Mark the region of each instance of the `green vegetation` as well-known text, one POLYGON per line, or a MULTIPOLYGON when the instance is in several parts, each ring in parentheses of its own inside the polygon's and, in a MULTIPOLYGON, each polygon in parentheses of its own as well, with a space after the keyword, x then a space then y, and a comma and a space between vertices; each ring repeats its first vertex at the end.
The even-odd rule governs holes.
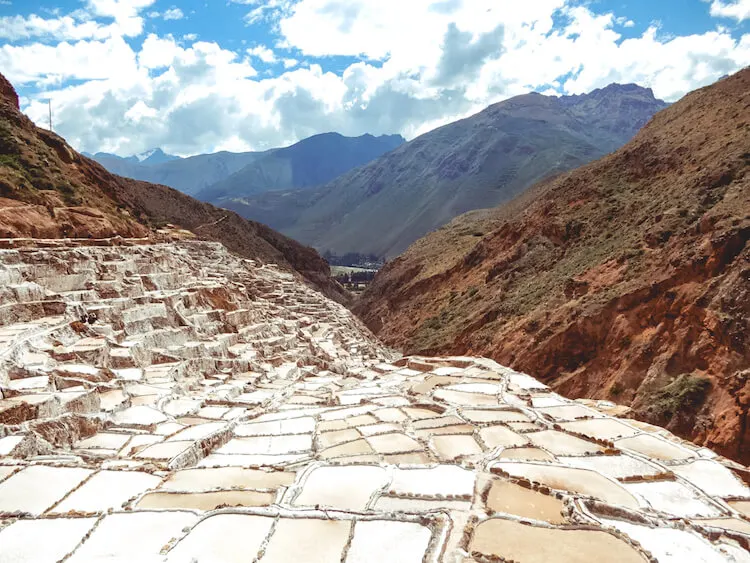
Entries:
POLYGON ((684 373, 664 387, 652 393, 647 402, 649 410, 660 419, 669 420, 677 414, 683 412, 695 412, 704 403, 711 384, 707 378, 684 373))
POLYGON ((431 330, 439 330, 443 325, 440 317, 436 316, 429 319, 424 323, 424 327, 431 330))
POLYGON ((5 122, 0 121, 0 152, 2 157, 11 154, 17 154, 20 152, 17 141, 13 135, 11 130, 5 122))
POLYGON ((81 200, 78 195, 74 187, 66 182, 59 185, 56 189, 61 195, 65 204, 72 207, 81 205, 81 200))
POLYGON ((615 382, 610 388, 609 391, 609 395, 614 398, 618 397, 623 393, 624 389, 622 383, 618 381, 619 382, 615 382))
POLYGON ((13 154, 0 154, 0 166, 6 166, 22 172, 23 168, 21 164, 17 155, 13 154))

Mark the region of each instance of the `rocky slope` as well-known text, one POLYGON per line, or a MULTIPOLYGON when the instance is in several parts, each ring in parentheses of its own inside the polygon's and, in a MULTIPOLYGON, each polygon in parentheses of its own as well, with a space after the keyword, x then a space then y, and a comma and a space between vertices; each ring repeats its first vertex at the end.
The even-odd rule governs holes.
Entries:
POLYGON ((198 201, 168 187, 131 180, 112 175, 97 163, 77 153, 58 135, 36 127, 19 109, 17 96, 12 85, 0 75, 0 214, 0 237, 71 238, 142 237, 160 236, 155 230, 168 224, 173 224, 192 232, 184 234, 219 241, 241 255, 262 261, 276 263, 286 270, 298 272, 328 295, 342 301, 347 299, 343 289, 330 279, 330 270, 326 262, 313 250, 303 246, 263 225, 245 220, 235 214, 198 201))
POLYGON ((395 149, 406 141, 399 135, 385 135, 377 137, 366 135, 354 138, 343 136, 337 133, 326 133, 305 139, 289 147, 269 151, 236 173, 196 194, 196 198, 226 207, 228 200, 234 200, 275 190, 305 189, 324 184, 353 169, 366 164, 395 149))
POLYGON ((322 251, 329 250, 336 254, 355 252, 395 257, 420 237, 445 224, 458 215, 474 209, 491 207, 507 201, 539 180, 589 162, 623 145, 658 111, 667 105, 654 98, 652 91, 633 85, 613 85, 587 95, 561 98, 532 94, 516 97, 490 107, 475 116, 445 126, 419 137, 377 160, 309 193, 272 193, 225 203, 228 207, 249 218, 266 222, 273 227, 322 251))
POLYGON ((480 354, 536 375, 567 396, 605 398, 632 405, 637 415, 747 463, 750 458, 750 432, 747 422, 750 399, 750 247, 750 68, 692 94, 657 115, 627 146, 595 163, 536 186, 507 206, 462 216, 447 227, 417 242, 403 255, 386 266, 355 309, 386 342, 408 351, 480 354))

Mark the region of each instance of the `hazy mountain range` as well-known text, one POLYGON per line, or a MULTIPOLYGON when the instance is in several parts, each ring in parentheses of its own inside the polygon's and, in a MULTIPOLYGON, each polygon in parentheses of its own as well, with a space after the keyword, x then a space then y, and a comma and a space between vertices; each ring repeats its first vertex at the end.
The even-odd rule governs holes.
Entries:
POLYGON ((352 138, 333 133, 326 133, 306 139, 292 146, 260 152, 233 153, 225 152, 192 156, 184 159, 164 153, 161 149, 153 149, 139 155, 123 157, 106 153, 84 154, 100 163, 110 172, 130 178, 166 185, 205 201, 218 201, 226 197, 241 197, 258 194, 269 190, 306 188, 325 183, 394 149, 406 141, 398 135, 376 137, 369 135, 352 138))
POLYGON ((261 194, 270 191, 287 190, 291 188, 304 189, 324 184, 353 169, 368 163, 402 145, 406 141, 399 135, 387 135, 376 137, 369 135, 354 138, 346 137, 336 133, 327 133, 308 138, 288 147, 269 151, 260 156, 248 165, 224 180, 220 181, 196 194, 197 198, 207 201, 219 202, 225 199, 242 198, 261 194))

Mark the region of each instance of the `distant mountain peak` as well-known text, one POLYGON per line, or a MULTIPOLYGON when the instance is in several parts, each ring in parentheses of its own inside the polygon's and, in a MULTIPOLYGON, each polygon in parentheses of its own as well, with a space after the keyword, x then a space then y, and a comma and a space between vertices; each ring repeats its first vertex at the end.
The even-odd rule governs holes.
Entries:
POLYGON ((618 83, 613 83, 604 87, 596 89, 588 93, 576 95, 562 96, 561 100, 571 100, 575 101, 592 98, 611 97, 617 96, 636 95, 641 96, 645 99, 659 101, 650 87, 646 87, 633 83, 628 83, 624 84, 618 83))
POLYGON ((164 154, 160 148, 154 148, 156 149, 151 149, 138 154, 134 155, 138 160, 139 162, 143 162, 147 160, 154 155, 164 154))
POLYGON ((158 164, 175 160, 180 160, 181 158, 177 156, 167 154, 160 148, 154 148, 133 156, 142 164, 150 165, 154 164, 158 164))

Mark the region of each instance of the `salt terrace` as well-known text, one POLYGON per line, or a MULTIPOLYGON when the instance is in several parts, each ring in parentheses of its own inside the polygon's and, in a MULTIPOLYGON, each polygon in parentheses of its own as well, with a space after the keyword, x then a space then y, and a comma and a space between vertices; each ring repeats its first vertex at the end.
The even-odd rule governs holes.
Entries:
POLYGON ((532 378, 481 358, 401 358, 382 346, 348 311, 276 268, 235 257, 219 245, 203 242, 152 244, 123 241, 0 241, 0 563, 63 561, 269 562, 666 561, 750 561, 750 492, 745 468, 651 426, 615 417, 623 411, 610 403, 566 400, 532 378))

